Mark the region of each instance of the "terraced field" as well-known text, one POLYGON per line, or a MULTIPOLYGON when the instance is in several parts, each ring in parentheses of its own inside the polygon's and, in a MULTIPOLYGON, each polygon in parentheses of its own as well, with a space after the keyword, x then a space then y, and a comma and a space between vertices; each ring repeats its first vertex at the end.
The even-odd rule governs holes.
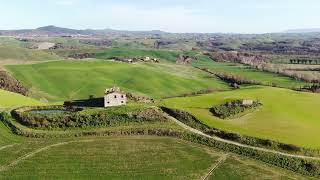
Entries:
POLYGON ((320 148, 319 138, 320 132, 320 121, 318 120, 320 116, 320 112, 317 110, 320 105, 320 95, 318 94, 306 93, 277 88, 257 86, 247 87, 240 90, 221 92, 192 97, 176 98, 168 99, 162 102, 165 106, 188 111, 200 120, 209 126, 240 134, 278 141, 289 144, 293 144, 304 147, 311 148, 320 148), (234 119, 223 120, 216 117, 208 110, 213 106, 235 99, 247 99, 258 100, 264 105, 256 111, 234 119))
POLYGON ((84 61, 59 61, 37 64, 23 65, 5 66, 22 84, 30 89, 30 96, 38 99, 45 98, 51 101, 62 101, 70 99, 78 99, 87 98, 91 94, 98 97, 103 95, 105 88, 116 85, 121 87, 125 91, 139 94, 155 98, 174 96, 210 88, 221 89, 228 89, 227 85, 219 80, 212 77, 205 73, 190 66, 177 65, 170 63, 164 63, 150 64, 144 63, 130 64, 92 59, 84 61))
POLYGON ((256 70, 244 65, 235 63, 225 63, 215 62, 208 57, 204 56, 202 56, 198 61, 194 61, 192 64, 193 66, 201 68, 206 68, 212 71, 213 72, 233 75, 245 78, 246 79, 261 83, 261 84, 269 86, 275 85, 279 87, 292 88, 298 88, 308 84, 310 83, 308 83, 296 80, 289 77, 288 77, 273 73, 258 71, 260 70, 256 70))

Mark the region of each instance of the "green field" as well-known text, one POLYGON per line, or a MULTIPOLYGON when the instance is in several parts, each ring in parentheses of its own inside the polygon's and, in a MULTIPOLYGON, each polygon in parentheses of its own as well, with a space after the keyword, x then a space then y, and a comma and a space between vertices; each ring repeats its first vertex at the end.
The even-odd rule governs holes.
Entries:
MULTIPOLYGON (((148 136, 132 136, 130 137, 80 138, 76 139, 34 139, 15 141, 13 146, 0 150, 0 179, 98 179, 178 179, 198 179, 209 176, 209 178, 222 177, 233 177, 253 179, 253 173, 258 172, 260 179, 297 179, 295 178, 303 179, 303 177, 282 169, 271 167, 255 161, 241 158, 235 155, 230 156, 220 151, 184 141, 172 138, 148 136), (229 160, 236 158, 241 166, 237 166, 237 170, 245 172, 241 174, 236 174, 226 168, 235 166, 234 162, 229 160), (209 173, 217 164, 217 168, 211 174, 209 173), (218 162, 226 157, 225 161, 218 162)), ((0 131, 0 136, 4 133, 0 131)))
POLYGON ((11 144, 21 142, 24 138, 20 136, 12 134, 12 132, 8 129, 10 128, 6 127, 0 120, 0 150, 1 148, 1 147, 11 144))
POLYGON ((10 108, 23 106, 38 105, 44 104, 40 102, 28 97, 26 97, 22 95, 10 92, 3 90, 0 89, 0 110, 4 108, 10 108))
POLYGON ((29 49, 27 47, 32 45, 32 43, 30 42, 24 42, 17 40, 13 38, 5 37, 0 37, 0 63, 4 61, 5 61, 9 63, 21 63, 31 61, 40 61, 55 60, 59 58, 59 57, 53 54, 43 51, 39 50, 29 49))
POLYGON ((320 143, 318 138, 320 134, 320 123, 319 119, 320 115, 318 108, 320 105, 320 95, 318 94, 299 92, 284 89, 268 87, 253 86, 238 90, 214 93, 195 97, 175 98, 164 100, 163 105, 174 108, 186 110, 195 116, 200 120, 209 126, 236 133, 251 136, 283 142, 309 148, 320 148, 320 143), (227 120, 223 120, 213 116, 209 110, 212 106, 224 103, 224 102, 236 99, 246 99, 259 100, 263 105, 258 110, 235 119, 227 120))
POLYGON ((268 86, 275 85, 279 87, 292 88, 298 88, 308 84, 310 83, 308 83, 292 79, 292 78, 284 76, 274 73, 264 72, 257 70, 253 69, 248 66, 236 63, 226 63, 216 62, 205 56, 201 56, 200 60, 192 62, 192 65, 196 67, 202 68, 206 68, 216 73, 228 74, 237 76, 263 84, 268 86))
POLYGON ((91 94, 98 97, 103 96, 105 89, 115 85, 119 86, 125 91, 139 94, 155 98, 174 96, 210 88, 221 89, 228 89, 227 85, 217 79, 211 77, 207 74, 190 66, 185 66, 168 63, 144 63, 130 64, 101 60, 96 60, 93 59, 84 61, 58 61, 38 64, 22 65, 15 65, 5 66, 23 85, 30 89, 30 96, 38 99, 45 98, 51 101, 61 101, 71 99, 76 99, 87 98, 91 94))

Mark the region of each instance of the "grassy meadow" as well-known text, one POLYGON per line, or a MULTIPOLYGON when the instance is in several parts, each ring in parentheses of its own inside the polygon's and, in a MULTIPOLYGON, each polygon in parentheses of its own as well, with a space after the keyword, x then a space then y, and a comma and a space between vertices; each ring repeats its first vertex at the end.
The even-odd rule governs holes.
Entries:
POLYGON ((120 87, 125 91, 134 93, 154 98, 175 96, 210 88, 221 89, 228 89, 227 85, 219 80, 208 75, 208 74, 189 66, 185 66, 168 63, 142 63, 132 64, 92 59, 83 61, 59 61, 36 64, 20 65, 15 65, 5 66, 6 69, 25 86, 31 90, 29 96, 39 99, 44 97, 50 101, 62 101, 70 99, 80 99, 87 98, 91 94, 98 97, 103 96, 105 89, 116 85, 120 87))
MULTIPOLYGON (((0 179, 98 179, 184 179, 198 179, 206 177, 211 178, 219 177, 219 179, 225 179, 225 177, 246 178, 252 179, 255 172, 259 172, 260 179, 297 179, 304 179, 303 177, 291 172, 278 168, 265 165, 254 160, 246 159, 233 155, 229 158, 230 154, 225 153, 217 150, 181 140, 166 137, 144 136, 97 137, 70 139, 36 139, 18 138, 14 136, 9 147, 1 149, 4 145, 0 143, 0 163, 0 179), (239 164, 242 164, 236 168, 245 173, 237 174, 227 168, 236 166, 232 160, 236 158, 239 164), (217 169, 210 173, 215 166, 217 169)), ((0 121, 0 138, 5 134, 7 130, 3 129, 0 121)))
POLYGON ((189 112, 206 124, 213 127, 244 135, 252 136, 266 139, 270 139, 284 143, 296 145, 309 148, 320 148, 319 138, 320 132, 320 123, 319 119, 320 115, 318 108, 320 105, 320 95, 316 94, 300 92, 285 89, 259 86, 253 86, 238 90, 221 92, 198 96, 193 97, 173 98, 163 101, 162 104, 169 107, 185 110, 189 112), (212 106, 221 104, 234 99, 247 99, 258 100, 263 104, 258 110, 237 118, 227 120, 223 120, 213 116, 209 110, 212 106))
POLYGON ((0 89, 0 110, 3 109, 17 107, 24 106, 37 105, 41 105, 44 104, 40 102, 31 98, 27 97, 24 96, 19 94, 10 92, 3 90, 0 89))
POLYGON ((276 85, 279 87, 290 88, 298 88, 308 84, 310 83, 308 83, 296 80, 292 78, 277 74, 276 73, 264 72, 257 70, 253 69, 248 66, 236 63, 226 63, 216 62, 212 60, 208 57, 207 56, 203 56, 197 61, 192 62, 192 65, 196 67, 202 68, 206 68, 212 71, 213 72, 219 73, 223 73, 237 76, 242 77, 246 79, 255 81, 267 86, 276 85))
POLYGON ((32 43, 28 42, 23 42, 10 37, 0 37, 0 64, 11 64, 24 63, 32 61, 44 61, 60 59, 57 55, 53 54, 52 53, 39 50, 29 49, 27 47, 32 45, 32 43))

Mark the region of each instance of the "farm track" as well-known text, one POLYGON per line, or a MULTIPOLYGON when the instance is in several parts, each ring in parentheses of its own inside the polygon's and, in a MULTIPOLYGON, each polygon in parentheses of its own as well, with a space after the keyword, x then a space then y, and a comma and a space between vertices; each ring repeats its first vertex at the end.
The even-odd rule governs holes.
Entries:
POLYGON ((218 160, 218 162, 214 164, 208 173, 202 178, 200 179, 203 180, 207 180, 211 175, 214 171, 216 169, 223 163, 224 163, 227 158, 228 158, 228 154, 225 154, 221 156, 218 160))
POLYGON ((12 147, 17 144, 9 144, 11 145, 7 145, 0 147, 0 151, 5 149, 8 148, 12 147))
POLYGON ((83 142, 91 142, 95 140, 79 140, 77 141, 72 141, 62 142, 54 144, 49 145, 33 151, 22 156, 13 161, 7 165, 0 166, 0 172, 7 171, 9 168, 14 166, 18 164, 22 161, 30 157, 34 156, 34 155, 47 150, 51 148, 60 146, 65 145, 72 143, 83 142))
POLYGON ((182 127, 187 130, 194 133, 211 139, 225 143, 230 144, 237 146, 251 149, 270 153, 282 155, 284 156, 297 158, 315 160, 320 160, 320 157, 316 157, 300 155, 292 154, 278 151, 264 148, 257 147, 239 143, 233 141, 227 140, 214 136, 210 136, 200 131, 189 126, 185 124, 173 117, 165 113, 165 117, 166 115, 168 119, 170 119, 175 122, 182 127))

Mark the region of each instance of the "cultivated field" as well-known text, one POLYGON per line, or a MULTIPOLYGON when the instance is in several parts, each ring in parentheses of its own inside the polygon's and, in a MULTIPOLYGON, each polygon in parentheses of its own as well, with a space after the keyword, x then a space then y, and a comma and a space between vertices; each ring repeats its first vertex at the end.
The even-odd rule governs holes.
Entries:
POLYGON ((33 179, 37 178, 44 179, 58 178, 67 179, 108 178, 129 178, 142 179, 147 177, 149 179, 186 179, 215 178, 224 179, 227 177, 242 177, 248 179, 254 179, 253 173, 259 173, 260 179, 297 179, 295 178, 303 179, 302 177, 291 172, 274 167, 268 166, 253 160, 244 159, 232 154, 226 154, 220 151, 184 141, 172 138, 162 137, 146 136, 94 137, 71 139, 29 139, 11 135, 0 121, 0 157, 0 178, 3 179, 33 179), (243 173, 231 171, 229 167, 234 167, 235 163, 240 164, 236 169, 243 173))
POLYGON ((241 65, 243 64, 231 63, 225 63, 215 62, 208 57, 204 56, 202 56, 202 58, 198 61, 194 61, 191 65, 201 68, 206 68, 213 72, 218 73, 233 75, 244 78, 248 80, 254 81, 268 86, 275 85, 279 87, 292 88, 298 88, 308 84, 310 83, 308 83, 296 80, 292 78, 284 76, 274 73, 264 72, 250 68, 249 66, 241 65))
POLYGON ((320 113, 317 109, 320 104, 320 95, 316 94, 297 92, 285 89, 275 88, 269 87, 253 86, 251 87, 247 87, 240 90, 221 92, 192 97, 176 98, 168 99, 163 102, 163 105, 173 108, 185 110, 189 112, 206 124, 213 127, 244 135, 252 136, 266 139, 270 139, 284 143, 293 144, 304 147, 313 148, 320 148, 320 145, 318 137, 320 134, 320 124, 318 120, 320 113), (255 111, 235 119, 223 120, 213 116, 209 110, 212 106, 224 103, 224 102, 236 99, 249 99, 258 100, 264 105, 255 111))
POLYGON ((23 65, 5 66, 23 85, 30 89, 30 96, 38 99, 45 98, 51 101, 64 101, 64 100, 88 98, 91 94, 98 97, 103 96, 105 88, 111 87, 115 85, 119 86, 125 91, 135 93, 154 98, 174 96, 210 88, 221 89, 228 89, 227 85, 219 80, 208 75, 208 74, 189 66, 185 66, 166 63, 160 63, 152 64, 144 63, 130 64, 92 59, 83 61, 61 61, 27 65, 23 65))

